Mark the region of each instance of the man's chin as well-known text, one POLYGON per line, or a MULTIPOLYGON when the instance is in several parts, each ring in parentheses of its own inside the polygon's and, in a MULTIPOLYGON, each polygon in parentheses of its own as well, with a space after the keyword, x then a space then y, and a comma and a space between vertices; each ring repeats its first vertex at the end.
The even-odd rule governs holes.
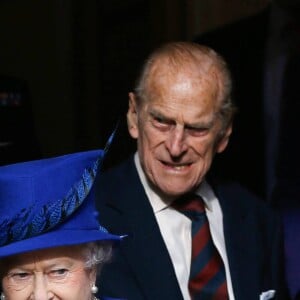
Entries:
POLYGON ((193 191, 193 188, 189 186, 190 187, 183 186, 185 187, 180 188, 180 186, 174 186, 162 187, 163 186, 159 187, 160 191, 162 192, 164 196, 171 198, 177 198, 186 193, 191 192, 192 189, 193 191))

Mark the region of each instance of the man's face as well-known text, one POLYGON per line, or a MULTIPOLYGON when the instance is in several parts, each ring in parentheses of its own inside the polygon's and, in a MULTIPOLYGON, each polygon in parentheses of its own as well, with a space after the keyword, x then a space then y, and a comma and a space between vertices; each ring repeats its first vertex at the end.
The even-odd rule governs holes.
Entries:
POLYGON ((159 191, 168 196, 178 196, 194 189, 200 184, 210 167, 215 152, 222 152, 226 147, 229 136, 231 132, 231 126, 220 139, 221 122, 218 116, 219 106, 217 99, 217 87, 216 80, 204 80, 194 79, 190 73, 180 71, 179 73, 160 72, 160 74, 153 74, 151 78, 156 78, 148 84, 148 97, 141 106, 137 107, 134 94, 130 94, 130 99, 128 115, 128 121, 129 131, 132 137, 137 139, 139 157, 146 176, 159 191))

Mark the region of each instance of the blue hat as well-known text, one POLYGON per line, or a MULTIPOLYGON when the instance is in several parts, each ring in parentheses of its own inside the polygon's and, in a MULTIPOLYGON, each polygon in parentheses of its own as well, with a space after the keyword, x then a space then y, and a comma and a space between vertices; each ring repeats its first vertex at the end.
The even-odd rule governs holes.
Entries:
POLYGON ((94 200, 93 184, 97 173, 98 167, 104 155, 104 150, 89 151, 71 154, 53 158, 21 163, 0 167, 0 257, 4 257, 34 250, 99 241, 117 241, 122 238, 108 233, 106 229, 100 226, 98 220, 98 215, 95 209, 94 200))

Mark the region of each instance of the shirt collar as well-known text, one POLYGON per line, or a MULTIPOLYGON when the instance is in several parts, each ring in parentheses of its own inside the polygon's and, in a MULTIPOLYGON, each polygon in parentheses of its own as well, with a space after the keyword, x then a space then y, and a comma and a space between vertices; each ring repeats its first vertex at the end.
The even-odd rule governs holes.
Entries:
MULTIPOLYGON (((172 202, 175 198, 162 199, 151 187, 146 177, 141 165, 139 157, 137 151, 134 156, 134 160, 137 170, 139 176, 148 198, 155 214, 169 207, 172 202)), ((206 207, 211 212, 213 207, 212 202, 216 200, 216 197, 210 185, 204 180, 200 185, 196 191, 196 194, 202 197, 206 207)))

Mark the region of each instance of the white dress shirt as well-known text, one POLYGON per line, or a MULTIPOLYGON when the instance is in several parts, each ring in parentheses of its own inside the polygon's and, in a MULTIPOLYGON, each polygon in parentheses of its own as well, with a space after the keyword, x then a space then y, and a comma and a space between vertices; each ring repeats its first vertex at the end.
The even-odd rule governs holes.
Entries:
MULTIPOLYGON (((191 220, 187 217, 170 206, 171 201, 163 199, 153 191, 149 185, 141 166, 137 152, 134 158, 138 173, 146 193, 151 204, 161 232, 173 264, 178 282, 184 298, 186 300, 190 300, 188 288, 188 284, 191 260, 191 220)), ((206 207, 206 212, 213 241, 220 254, 225 266, 227 285, 230 300, 234 300, 233 290, 226 251, 223 229, 223 216, 219 202, 210 186, 207 182, 203 182, 197 191, 197 192, 204 200, 206 207)))

